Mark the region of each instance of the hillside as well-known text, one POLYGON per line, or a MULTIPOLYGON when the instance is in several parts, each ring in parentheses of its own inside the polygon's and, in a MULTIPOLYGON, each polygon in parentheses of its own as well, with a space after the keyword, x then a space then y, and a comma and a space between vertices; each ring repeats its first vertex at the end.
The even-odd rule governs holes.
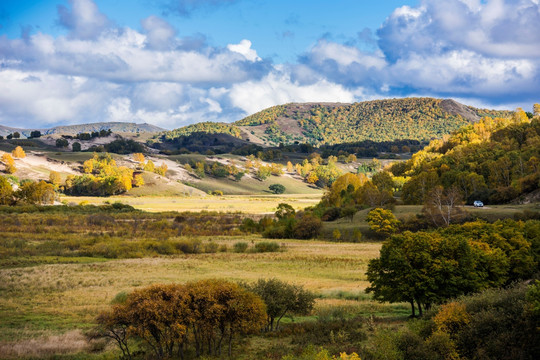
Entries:
POLYGON ((461 104, 451 99, 415 98, 405 98, 369 101, 351 104, 339 103, 293 103, 275 106, 249 116, 232 124, 220 123, 208 123, 192 125, 164 133, 163 138, 170 140, 180 136, 185 136, 194 132, 225 133, 257 144, 266 145, 290 144, 296 142, 302 143, 306 142, 318 146, 328 144, 339 144, 369 140, 379 142, 406 139, 424 141, 442 137, 485 116, 494 117, 505 117, 510 115, 510 111, 499 111, 479 109, 461 104))
POLYGON ((15 132, 19 132, 22 137, 29 137, 31 132, 35 130, 41 131, 42 135, 50 135, 54 134, 61 135, 75 135, 79 133, 85 133, 98 132, 101 130, 110 130, 115 133, 155 133, 164 131, 164 129, 150 124, 145 123, 141 124, 120 122, 100 122, 96 123, 74 125, 58 126, 46 129, 26 129, 9 127, 0 125, 0 135, 4 137, 15 132))

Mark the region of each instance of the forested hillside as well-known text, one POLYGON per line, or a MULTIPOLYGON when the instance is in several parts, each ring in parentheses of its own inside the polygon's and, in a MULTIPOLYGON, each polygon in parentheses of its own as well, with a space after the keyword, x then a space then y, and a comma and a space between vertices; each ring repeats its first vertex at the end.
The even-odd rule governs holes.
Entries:
POLYGON ((396 164, 390 169, 395 176, 411 176, 403 187, 403 200, 407 203, 423 203, 431 190, 437 186, 441 186, 447 191, 453 188, 458 189, 467 201, 480 200, 490 203, 505 203, 533 192, 539 188, 540 174, 540 105, 536 104, 534 116, 530 117, 523 111, 518 109, 511 118, 484 118, 478 122, 465 127, 449 136, 433 141, 423 150, 415 154, 405 163, 396 164))
POLYGON ((412 140, 423 141, 439 138, 475 121, 485 116, 494 117, 510 116, 510 112, 471 108, 453 101, 429 98, 406 98, 370 101, 351 104, 335 103, 293 103, 271 107, 231 124, 219 123, 199 123, 164 133, 164 138, 169 140, 196 132, 217 133, 225 133, 237 137, 252 137, 264 144, 271 145, 299 143, 308 143, 318 146, 328 144, 336 144, 356 142, 367 140, 378 142, 408 139, 412 140))

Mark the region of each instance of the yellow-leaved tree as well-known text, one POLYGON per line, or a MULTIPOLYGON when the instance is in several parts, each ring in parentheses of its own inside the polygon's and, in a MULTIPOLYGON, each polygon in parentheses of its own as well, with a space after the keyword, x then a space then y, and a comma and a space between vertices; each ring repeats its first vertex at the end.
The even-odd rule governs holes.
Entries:
POLYGON ((25 152, 21 146, 17 146, 12 152, 12 156, 15 158, 25 158, 26 156, 25 152))
POLYGON ((13 157, 8 153, 4 153, 1 158, 1 162, 4 164, 5 168, 5 172, 9 174, 13 174, 16 170, 15 163, 13 157))

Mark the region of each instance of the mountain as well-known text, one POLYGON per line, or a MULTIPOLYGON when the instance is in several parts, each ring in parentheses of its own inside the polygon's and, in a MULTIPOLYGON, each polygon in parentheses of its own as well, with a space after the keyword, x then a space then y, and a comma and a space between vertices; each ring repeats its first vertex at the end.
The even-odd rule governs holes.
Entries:
POLYGON ((165 131, 165 129, 146 123, 141 124, 121 122, 101 122, 95 123, 74 125, 58 126, 46 129, 28 129, 14 128, 0 125, 0 135, 5 136, 18 131, 22 137, 29 137, 31 131, 37 130, 41 131, 42 135, 49 135, 53 134, 66 135, 75 135, 79 133, 88 133, 111 129, 112 132, 117 133, 141 133, 145 132, 152 133, 156 133, 165 131))
POLYGON ((169 140, 196 132, 215 133, 225 133, 258 144, 274 145, 306 142, 315 145, 336 144, 369 140, 378 142, 405 139, 424 141, 441 137, 484 117, 508 117, 512 112, 481 109, 467 106, 450 99, 418 98, 376 100, 356 103, 293 103, 271 107, 231 124, 221 123, 199 123, 163 133, 162 137, 169 140))

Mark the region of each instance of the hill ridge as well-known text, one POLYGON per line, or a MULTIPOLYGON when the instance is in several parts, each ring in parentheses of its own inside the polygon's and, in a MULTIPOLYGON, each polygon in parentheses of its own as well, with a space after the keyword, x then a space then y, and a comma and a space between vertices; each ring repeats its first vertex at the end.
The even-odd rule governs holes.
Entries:
POLYGON ((148 123, 120 122, 94 122, 96 123, 91 123, 68 125, 60 125, 49 128, 18 128, 0 125, 0 135, 5 136, 14 132, 19 132, 24 137, 29 137, 32 131, 41 131, 42 135, 62 134, 63 135, 75 135, 82 132, 90 132, 111 129, 112 132, 119 133, 130 133, 145 132, 156 133, 165 131, 165 129, 159 127, 148 123))
POLYGON ((440 99, 425 97, 405 98, 383 99, 352 103, 319 102, 299 103, 289 103, 270 107, 232 123, 214 123, 208 122, 190 125, 162 133, 162 137, 169 140, 197 132, 213 134, 224 133, 261 145, 276 146, 280 144, 302 143, 306 142, 318 146, 323 145, 355 142, 370 140, 378 142, 408 139, 422 141, 426 141, 446 135, 485 116, 496 117, 508 117, 512 112, 476 108, 462 104, 452 99, 440 99))

